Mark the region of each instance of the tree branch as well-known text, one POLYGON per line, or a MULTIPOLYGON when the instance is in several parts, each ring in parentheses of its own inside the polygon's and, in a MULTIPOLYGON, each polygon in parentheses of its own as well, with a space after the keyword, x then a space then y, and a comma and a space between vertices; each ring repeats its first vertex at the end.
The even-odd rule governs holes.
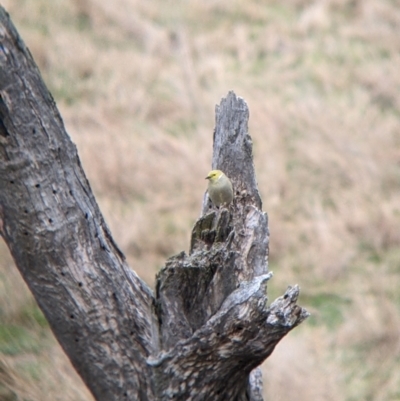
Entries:
POLYGON ((160 321, 162 348, 168 352, 151 363, 158 368, 157 392, 169 395, 164 399, 185 400, 205 400, 207 395, 214 400, 260 400, 261 379, 258 371, 249 374, 270 355, 276 345, 287 333, 307 317, 308 313, 297 305, 298 287, 289 290, 268 308, 266 293, 266 282, 272 275, 268 270, 268 252, 269 236, 267 215, 261 211, 261 203, 255 178, 252 154, 252 143, 247 131, 248 109, 243 99, 230 92, 216 109, 216 126, 214 137, 213 169, 221 169, 232 179, 235 197, 229 208, 216 209, 206 194, 203 203, 202 215, 193 228, 192 233, 190 255, 183 253, 169 259, 157 278, 157 309, 160 321), (183 377, 197 388, 196 393, 181 383, 183 377))
POLYGON ((4 9, 0 8, 0 218, 1 234, 8 246, 18 268, 50 324, 55 335, 76 369, 98 400, 152 399, 151 373, 145 359, 155 350, 156 339, 153 328, 152 294, 145 284, 127 265, 123 255, 114 242, 101 214, 81 166, 76 149, 65 131, 62 120, 33 60, 4 9))

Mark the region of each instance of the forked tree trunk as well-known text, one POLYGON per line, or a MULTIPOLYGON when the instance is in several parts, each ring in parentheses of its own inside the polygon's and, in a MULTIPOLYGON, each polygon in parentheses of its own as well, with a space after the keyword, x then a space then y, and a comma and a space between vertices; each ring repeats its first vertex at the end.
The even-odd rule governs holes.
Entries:
POLYGON ((299 292, 298 286, 289 287, 285 294, 267 307, 266 284, 272 274, 268 272, 268 219, 262 211, 252 160, 252 143, 247 131, 248 111, 246 103, 231 92, 216 109, 216 122, 212 168, 223 170, 234 182, 235 198, 229 208, 215 209, 205 194, 202 213, 193 230, 189 255, 182 253, 169 259, 157 277, 156 294, 130 269, 108 230, 83 171, 74 145, 65 131, 62 120, 33 60, 5 11, 0 8, 0 231, 22 276, 28 285, 62 347, 96 399, 101 401, 142 400, 262 400, 260 366, 281 339, 309 315, 296 303, 299 292))

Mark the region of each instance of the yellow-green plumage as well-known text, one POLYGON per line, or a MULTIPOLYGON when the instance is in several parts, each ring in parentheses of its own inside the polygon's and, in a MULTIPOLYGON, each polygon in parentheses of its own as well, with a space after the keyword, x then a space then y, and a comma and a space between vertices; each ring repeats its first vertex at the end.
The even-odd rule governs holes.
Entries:
POLYGON ((231 182, 227 176, 223 172, 219 170, 213 170, 209 172, 206 178, 209 182, 208 183, 208 193, 214 205, 218 207, 221 205, 229 205, 233 199, 233 188, 231 182))

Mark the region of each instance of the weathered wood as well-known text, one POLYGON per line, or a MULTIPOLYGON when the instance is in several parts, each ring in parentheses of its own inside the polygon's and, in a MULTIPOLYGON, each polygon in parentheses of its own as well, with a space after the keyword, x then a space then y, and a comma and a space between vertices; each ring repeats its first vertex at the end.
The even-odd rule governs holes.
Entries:
POLYGON ((267 215, 263 212, 254 173, 251 139, 247 131, 248 109, 243 99, 230 92, 216 109, 216 123, 212 169, 222 169, 233 181, 235 196, 228 208, 216 209, 205 194, 202 214, 192 231, 190 255, 182 253, 170 259, 157 277, 157 299, 161 331, 161 347, 168 352, 153 365, 160 367, 157 392, 169 395, 164 399, 185 400, 205 400, 207 393, 212 400, 261 400, 259 371, 254 372, 249 379, 250 372, 269 356, 278 341, 290 330, 306 318, 307 313, 296 305, 298 289, 288 291, 285 295, 290 302, 285 307, 285 319, 275 319, 283 312, 276 310, 276 305, 284 306, 278 302, 267 308, 266 283, 272 274, 268 272, 268 252, 269 236, 267 215), (200 392, 193 395, 191 389, 176 381, 181 376, 188 378, 200 392), (171 375, 164 375, 168 365, 171 375), (268 321, 274 321, 277 325, 270 325, 268 321), (209 374, 211 365, 213 374, 209 374))
POLYGON ((48 320, 56 337, 77 370, 97 400, 204 400, 261 401, 262 382, 258 367, 270 354, 281 339, 309 315, 305 310, 296 305, 299 290, 296 286, 287 290, 284 296, 267 306, 266 283, 272 277, 267 264, 269 236, 267 215, 262 211, 253 165, 251 139, 247 132, 248 110, 246 103, 231 92, 216 109, 216 124, 212 167, 223 170, 233 181, 235 197, 229 208, 215 209, 205 194, 202 214, 192 231, 190 254, 183 252, 169 259, 157 276, 155 295, 127 265, 122 253, 114 242, 101 214, 80 164, 76 149, 65 131, 62 120, 29 52, 17 33, 4 9, 0 8, 0 232, 8 246, 18 268, 48 320))
POLYGON ((153 352, 157 331, 153 330, 152 313, 153 296, 147 286, 127 265, 124 257, 112 239, 81 167, 76 148, 67 134, 53 99, 48 91, 28 50, 18 35, 4 9, 0 9, 0 151, 0 220, 1 234, 8 246, 17 266, 50 324, 53 332, 78 372, 97 399, 111 401, 152 399, 151 369, 145 359, 153 352))

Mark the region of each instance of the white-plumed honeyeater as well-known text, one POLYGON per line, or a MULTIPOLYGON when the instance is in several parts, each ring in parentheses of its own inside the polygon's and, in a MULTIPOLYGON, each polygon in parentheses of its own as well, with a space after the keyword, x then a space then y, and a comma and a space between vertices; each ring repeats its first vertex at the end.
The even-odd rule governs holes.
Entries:
POLYGON ((229 205, 233 199, 233 189, 232 184, 230 180, 222 171, 218 170, 213 170, 208 173, 206 178, 208 181, 208 193, 214 205, 218 207, 221 205, 229 205))

